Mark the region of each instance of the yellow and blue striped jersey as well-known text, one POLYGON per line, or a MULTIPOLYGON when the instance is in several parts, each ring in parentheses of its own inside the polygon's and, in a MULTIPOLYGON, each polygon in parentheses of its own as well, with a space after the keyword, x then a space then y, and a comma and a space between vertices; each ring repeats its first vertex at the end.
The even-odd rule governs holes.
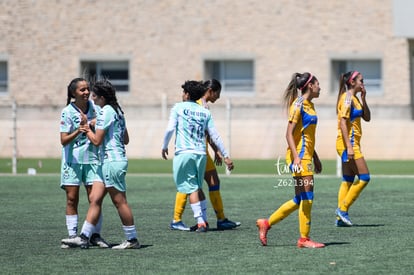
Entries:
POLYGON ((363 114, 363 110, 362 105, 357 97, 348 92, 344 92, 341 96, 339 100, 337 108, 338 116, 338 139, 342 139, 342 133, 340 128, 340 124, 341 118, 345 118, 348 131, 348 136, 351 141, 351 144, 353 144, 355 139, 359 140, 362 135, 361 118, 363 114))
MULTIPOLYGON (((298 154, 301 159, 312 159, 314 153, 315 141, 315 136, 317 121, 317 115, 313 103, 300 97, 298 97, 291 105, 289 109, 289 122, 297 123, 296 124, 293 134, 294 141, 296 145, 296 149, 298 154)), ((293 156, 289 147, 288 147, 286 155, 286 159, 290 159, 293 160, 293 156)))

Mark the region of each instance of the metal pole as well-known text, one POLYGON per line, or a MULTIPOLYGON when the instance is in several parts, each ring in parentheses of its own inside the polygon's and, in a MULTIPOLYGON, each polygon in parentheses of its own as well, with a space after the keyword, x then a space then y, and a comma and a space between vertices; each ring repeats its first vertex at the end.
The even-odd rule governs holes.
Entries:
POLYGON ((342 175, 342 161, 340 156, 337 156, 336 169, 336 173, 337 177, 341 177, 342 175))
POLYGON ((12 166, 12 172, 14 175, 17 174, 17 105, 15 100, 13 100, 12 105, 12 110, 13 130, 12 137, 13 143, 13 147, 12 166))

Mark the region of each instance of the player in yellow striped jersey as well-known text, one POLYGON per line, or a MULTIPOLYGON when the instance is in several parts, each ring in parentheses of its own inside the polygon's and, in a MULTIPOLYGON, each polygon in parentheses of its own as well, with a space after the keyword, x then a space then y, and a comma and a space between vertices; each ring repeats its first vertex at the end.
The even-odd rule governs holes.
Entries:
MULTIPOLYGON (((210 144, 215 154, 214 161, 210 155, 207 147, 207 153, 206 151, 207 159, 206 168, 204 178, 208 185, 209 191, 209 197, 217 218, 217 229, 222 230, 228 230, 240 226, 240 222, 234 222, 226 218, 224 212, 224 208, 220 191, 220 179, 219 179, 215 164, 222 165, 222 157, 216 145, 210 140, 207 134, 207 144, 210 144)), ((170 229, 188 231, 189 229, 194 230, 198 227, 194 226, 189 228, 181 221, 187 200, 187 194, 177 192, 176 197, 173 220, 170 224, 170 229)), ((209 102, 213 103, 220 98, 221 89, 221 85, 219 81, 215 79, 211 79, 204 82, 203 84, 206 89, 205 95, 196 102, 207 109, 209 109, 207 103, 209 102)))
POLYGON ((365 160, 360 148, 360 142, 362 134, 361 122, 361 118, 366 121, 370 121, 370 110, 366 101, 366 91, 364 86, 362 74, 357 71, 351 71, 341 75, 337 103, 338 131, 336 144, 337 154, 341 157, 343 178, 338 193, 338 207, 335 212, 337 217, 336 222, 336 226, 353 226, 348 214, 348 210, 358 197, 370 180, 370 174, 365 160), (356 95, 360 92, 361 102, 356 95), (354 182, 356 174, 359 179, 354 182))
POLYGON ((263 246, 267 246, 267 234, 271 226, 279 222, 296 210, 299 210, 299 225, 300 237, 297 242, 298 248, 321 248, 326 245, 313 241, 309 237, 311 222, 311 210, 314 196, 313 189, 314 180, 313 175, 314 171, 319 174, 323 168, 315 150, 315 135, 317 120, 316 112, 311 99, 318 98, 320 91, 319 82, 315 76, 308 72, 302 74, 298 73, 294 74, 285 92, 285 98, 286 104, 289 109, 289 116, 286 137, 288 145, 286 156, 286 161, 289 166, 293 176, 293 182, 295 189, 295 195, 293 199, 286 202, 282 205, 267 219, 258 219, 256 223, 259 230, 259 238, 263 246), (301 94, 297 94, 300 90, 301 94))

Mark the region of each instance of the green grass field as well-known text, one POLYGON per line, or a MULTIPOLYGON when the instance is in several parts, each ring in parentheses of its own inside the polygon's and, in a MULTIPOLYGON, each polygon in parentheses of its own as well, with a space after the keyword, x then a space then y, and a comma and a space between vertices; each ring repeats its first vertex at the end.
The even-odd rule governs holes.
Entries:
MULTIPOLYGON (((333 226, 339 179, 333 176, 316 176, 311 237, 328 245, 322 249, 299 249, 295 246, 298 235, 297 212, 293 214, 269 230, 267 247, 261 247, 255 222, 257 218, 269 216, 279 205, 292 197, 294 187, 278 185, 284 177, 273 175, 239 175, 235 172, 230 176, 222 176, 222 193, 227 217, 243 223, 238 229, 230 231, 214 231, 216 220, 209 204, 209 220, 212 230, 205 234, 199 233, 169 231, 168 226, 171 219, 175 189, 171 175, 145 175, 131 174, 127 176, 129 202, 133 211, 142 249, 122 251, 92 248, 88 250, 60 248, 60 239, 66 238, 65 215, 65 194, 59 187, 59 175, 0 175, 0 239, 0 265, 2 274, 205 274, 397 274, 407 274, 412 272, 413 246, 411 229, 414 225, 410 203, 414 195, 413 177, 399 175, 388 177, 372 175, 371 182, 350 211, 350 215, 356 226, 349 228, 337 228, 333 226)), ((111 243, 119 243, 124 239, 119 218, 108 197, 104 202, 104 219, 102 235, 111 243)), ((80 216, 83 223, 87 208, 85 192, 81 192, 80 216)), ((192 212, 188 204, 184 216, 184 222, 189 225, 193 224, 192 212)))
MULTIPOLYGON (((388 161, 370 160, 366 160, 370 169, 371 174, 376 175, 387 175, 391 174, 400 175, 409 175, 413 174, 414 160, 403 160, 399 161, 395 160, 388 161)), ((232 173, 236 175, 253 174, 277 174, 277 170, 278 160, 234 160, 236 169, 232 173)), ((165 161, 161 159, 129 159, 128 173, 132 174, 137 173, 157 173, 166 174, 171 173, 172 167, 172 160, 165 161)), ((61 163, 60 159, 17 159, 17 174, 26 174, 28 168, 35 168, 39 174, 59 173, 61 163)), ((322 160, 324 175, 336 175, 336 160, 322 160)), ((0 174, 5 173, 12 173, 12 159, 3 159, 0 159, 0 174)), ((284 161, 279 159, 279 166, 284 165, 284 161)), ((224 172, 224 167, 218 167, 219 172, 224 172)))

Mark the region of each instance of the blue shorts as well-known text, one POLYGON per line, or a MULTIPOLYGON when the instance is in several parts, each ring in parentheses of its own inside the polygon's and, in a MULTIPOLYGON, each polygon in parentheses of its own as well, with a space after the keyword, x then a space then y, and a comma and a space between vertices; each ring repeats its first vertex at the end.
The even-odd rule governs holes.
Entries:
POLYGON ((98 170, 96 177, 96 181, 99 181, 99 178, 102 178, 106 188, 113 187, 121 192, 126 192, 126 183, 125 178, 128 166, 128 161, 117 161, 115 162, 104 162, 102 166, 98 170))
POLYGON ((204 175, 206 167, 206 155, 186 153, 182 154, 174 155, 173 164, 173 175, 176 186, 178 192, 186 194, 190 194, 202 188, 202 184, 204 179, 204 175))
POLYGON ((100 166, 99 164, 86 164, 68 163, 62 162, 61 167, 61 183, 60 185, 64 190, 65 186, 80 186, 81 184, 88 185, 92 185, 96 178, 96 174, 100 166))

